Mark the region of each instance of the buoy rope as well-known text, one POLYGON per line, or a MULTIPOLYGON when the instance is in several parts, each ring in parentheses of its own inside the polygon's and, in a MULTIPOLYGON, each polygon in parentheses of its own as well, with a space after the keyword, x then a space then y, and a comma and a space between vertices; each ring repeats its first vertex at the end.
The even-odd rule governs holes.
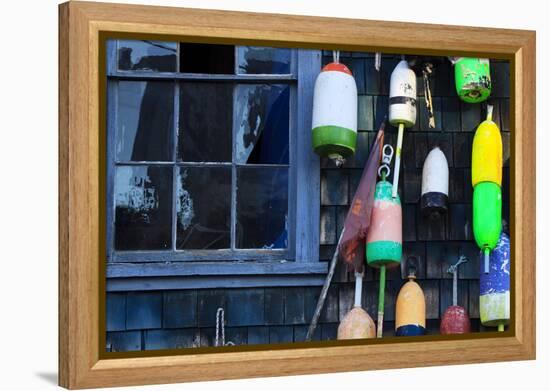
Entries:
POLYGON ((487 105, 487 116, 486 120, 488 121, 492 121, 493 113, 493 105, 487 105))
POLYGON ((382 57, 382 53, 380 52, 376 52, 375 55, 374 68, 375 66, 376 71, 380 72, 382 57))
POLYGON ((339 63, 340 51, 338 50, 334 50, 332 51, 333 57, 333 62, 335 63, 339 63))

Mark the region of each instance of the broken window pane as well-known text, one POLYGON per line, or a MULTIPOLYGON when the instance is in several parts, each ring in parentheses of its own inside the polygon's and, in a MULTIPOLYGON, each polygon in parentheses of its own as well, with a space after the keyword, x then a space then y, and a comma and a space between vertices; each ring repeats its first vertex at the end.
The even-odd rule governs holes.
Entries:
POLYGON ((115 152, 117 161, 172 161, 174 116, 174 83, 157 81, 146 82, 136 81, 119 81, 118 86, 118 97, 116 143, 115 152))
POLYGON ((185 73, 220 74, 234 74, 235 63, 234 46, 230 45, 200 44, 196 43, 180 43, 180 72, 185 73))
POLYGON ((233 85, 229 83, 191 82, 182 82, 180 89, 180 108, 178 150, 178 159, 188 162, 230 162, 232 158, 232 127, 233 105, 233 85))
POLYGON ((221 249, 230 247, 231 219, 231 167, 227 167, 179 167, 179 174, 177 180, 177 197, 176 201, 177 219, 177 249, 221 249))
POLYGON ((176 62, 177 44, 174 42, 165 42, 142 40, 120 40, 118 43, 118 66, 119 70, 136 70, 166 72, 176 72, 176 62))
POLYGON ((238 48, 238 73, 243 74, 290 74, 291 49, 281 49, 266 47, 243 46, 238 48))
POLYGON ((237 199, 236 242, 236 248, 258 248, 262 249, 281 248, 288 248, 288 168, 270 167, 237 167, 237 199))
POLYGON ((115 205, 115 250, 155 250, 171 248, 171 223, 172 201, 172 167, 150 166, 120 166, 116 168, 114 189, 115 205))
POLYGON ((285 85, 249 84, 237 85, 235 105, 236 111, 235 119, 236 123, 236 163, 243 164, 288 164, 289 160, 289 97, 290 87, 285 85))

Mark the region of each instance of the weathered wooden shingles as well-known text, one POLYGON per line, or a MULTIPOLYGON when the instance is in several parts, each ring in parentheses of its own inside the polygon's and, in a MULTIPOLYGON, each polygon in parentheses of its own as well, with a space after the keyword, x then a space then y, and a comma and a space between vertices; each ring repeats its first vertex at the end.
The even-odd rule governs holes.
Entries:
MULTIPOLYGON (((424 104, 422 82, 418 77, 418 124, 406 131, 404 139, 402 177, 399 190, 403 205, 404 231, 402 267, 388 271, 387 278, 385 318, 385 336, 393 335, 396 296, 406 277, 405 261, 410 255, 419 259, 418 278, 426 296, 428 334, 438 333, 439 318, 452 301, 452 276, 446 270, 463 253, 470 261, 459 268, 458 303, 467 309, 472 320, 473 330, 484 330, 479 324, 479 265, 478 250, 473 240, 471 221, 471 183, 470 168, 473 133, 485 114, 485 105, 473 105, 461 103, 455 94, 451 63, 445 63, 436 69, 432 83, 436 124, 436 130, 429 129, 424 104), (446 154, 450 170, 450 206, 448 216, 441 220, 424 217, 419 210, 422 165, 427 154, 436 144, 446 154)), ((267 288, 123 293, 108 293, 107 298, 107 344, 109 350, 117 351, 214 345, 216 312, 219 307, 225 308, 226 340, 239 344, 303 342, 321 287, 267 288)), ((344 168, 336 169, 326 158, 321 161, 320 259, 327 261, 331 258, 377 129, 387 112, 389 77, 399 57, 384 57, 380 73, 375 72, 373 55, 343 52, 340 60, 352 69, 358 86, 358 149, 356 155, 345 163, 344 168)), ((353 304, 354 278, 341 263, 337 269, 314 340, 335 339, 338 323, 353 304)), ((489 101, 494 107, 494 119, 502 130, 505 162, 503 190, 509 187, 508 159, 510 146, 509 121, 509 76, 508 63, 492 62, 493 94, 489 101)), ((362 298, 363 307, 376 320, 378 291, 378 272, 367 267, 362 298)), ((396 128, 388 126, 385 142, 396 145, 396 128)), ((505 219, 509 217, 508 192, 503 191, 505 219)), ((324 63, 330 62, 331 57, 325 54, 324 63)))
MULTIPOLYGON (((225 308, 226 341, 238 344, 261 344, 303 341, 318 298, 320 294, 320 287, 290 287, 282 288, 227 289, 221 290, 178 291, 125 293, 109 293, 107 300, 107 343, 109 351, 122 351, 146 349, 169 349, 182 347, 211 346, 215 345, 216 327, 216 313, 218 308, 225 308)), ((338 287, 334 286, 329 290, 326 305, 321 315, 321 324, 314 339, 334 339, 339 318, 338 311, 339 306, 338 287)))

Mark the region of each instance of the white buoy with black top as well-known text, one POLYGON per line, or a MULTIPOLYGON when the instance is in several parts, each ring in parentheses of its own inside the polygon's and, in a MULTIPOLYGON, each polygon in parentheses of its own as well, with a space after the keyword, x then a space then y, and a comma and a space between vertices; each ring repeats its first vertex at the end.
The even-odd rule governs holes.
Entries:
POLYGON ((447 160, 444 154, 439 147, 435 147, 430 152, 426 158, 423 167, 422 176, 421 199, 421 209, 424 214, 443 214, 447 212, 448 206, 449 176, 449 170, 447 160))
POLYGON ((408 65, 407 61, 403 60, 397 64, 391 75, 390 82, 389 107, 389 120, 392 125, 398 127, 398 134, 394 175, 393 182, 392 195, 395 199, 397 195, 400 167, 401 154, 404 132, 404 128, 412 127, 416 122, 416 98, 417 94, 416 83, 416 76, 414 72, 408 65))
POLYGON ((357 134, 358 99, 356 82, 349 68, 339 62, 339 57, 336 51, 333 62, 323 67, 316 80, 314 88, 312 123, 312 142, 315 152, 321 156, 330 158, 338 167, 342 165, 347 157, 355 153, 357 134))

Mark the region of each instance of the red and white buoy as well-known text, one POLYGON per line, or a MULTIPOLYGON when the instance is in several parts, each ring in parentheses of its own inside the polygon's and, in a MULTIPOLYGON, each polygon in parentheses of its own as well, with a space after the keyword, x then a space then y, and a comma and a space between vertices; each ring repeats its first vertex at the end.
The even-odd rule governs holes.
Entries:
POLYGON ((358 109, 357 86, 351 71, 345 65, 338 62, 338 56, 335 56, 335 61, 326 65, 321 71, 316 80, 314 88, 312 124, 312 142, 315 152, 321 156, 327 157, 334 161, 337 166, 341 166, 347 157, 355 153, 357 134, 357 115, 358 109))

